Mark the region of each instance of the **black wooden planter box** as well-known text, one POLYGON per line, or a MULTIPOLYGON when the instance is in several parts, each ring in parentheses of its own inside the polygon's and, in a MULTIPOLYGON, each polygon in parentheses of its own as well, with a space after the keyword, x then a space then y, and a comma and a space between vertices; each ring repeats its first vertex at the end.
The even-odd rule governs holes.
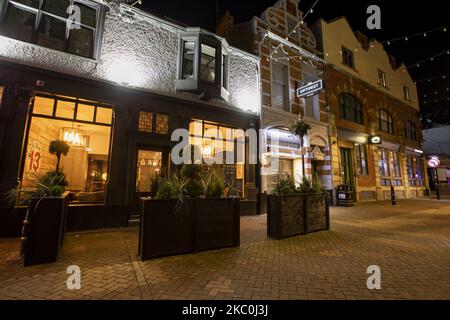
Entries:
POLYGON ((25 235, 23 246, 24 266, 30 266, 40 264, 51 263, 56 262, 58 254, 59 247, 63 245, 64 238, 66 230, 67 213, 68 207, 68 192, 63 197, 52 197, 40 199, 32 199, 29 206, 28 225, 24 225, 25 235))
POLYGON ((177 209, 177 200, 141 200, 141 219, 139 243, 139 254, 142 261, 153 258, 230 247, 238 247, 240 243, 240 199, 228 198, 219 199, 197 199, 185 203, 177 209))
POLYGON ((268 236, 272 238, 279 239, 330 229, 329 205, 326 197, 314 194, 305 194, 303 195, 281 196, 277 196, 269 195, 267 201, 267 220, 268 236))

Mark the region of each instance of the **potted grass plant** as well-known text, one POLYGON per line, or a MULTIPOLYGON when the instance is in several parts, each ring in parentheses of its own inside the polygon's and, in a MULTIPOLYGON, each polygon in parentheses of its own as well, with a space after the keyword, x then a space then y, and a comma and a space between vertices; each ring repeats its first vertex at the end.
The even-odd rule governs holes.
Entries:
POLYGON ((141 260, 145 260, 158 257, 229 247, 239 246, 240 220, 239 198, 224 198, 224 185, 220 178, 215 171, 210 169, 208 173, 203 172, 201 165, 185 165, 168 177, 164 177, 159 181, 155 199, 141 199, 141 217, 139 251, 141 260))
POLYGON ((57 157, 56 169, 52 170, 40 175, 34 175, 31 186, 27 188, 18 187, 9 191, 6 196, 7 200, 14 206, 27 206, 27 211, 22 225, 21 248, 21 253, 24 262, 24 266, 29 266, 39 264, 56 262, 59 248, 63 244, 66 226, 69 197, 69 193, 65 191, 69 181, 59 167, 60 159, 62 155, 67 155, 69 147, 64 141, 52 141, 49 148, 49 152, 57 157))
POLYGON ((275 186, 271 194, 267 199, 267 207, 268 211, 267 216, 268 235, 273 238, 280 239, 309 233, 318 231, 329 230, 330 225, 328 200, 326 191, 321 184, 317 174, 311 179, 304 177, 297 187, 291 176, 283 176, 275 186))

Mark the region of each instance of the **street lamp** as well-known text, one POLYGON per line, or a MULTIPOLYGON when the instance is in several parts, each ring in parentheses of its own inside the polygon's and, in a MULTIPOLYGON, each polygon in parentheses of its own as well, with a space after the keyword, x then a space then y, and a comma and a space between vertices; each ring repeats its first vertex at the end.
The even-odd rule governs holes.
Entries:
POLYGON ((304 140, 304 136, 306 136, 311 128, 309 124, 304 121, 302 114, 299 114, 299 118, 296 121, 290 128, 290 129, 294 134, 300 138, 301 149, 302 159, 302 172, 304 178, 305 176, 305 171, 304 152, 303 148, 304 140))

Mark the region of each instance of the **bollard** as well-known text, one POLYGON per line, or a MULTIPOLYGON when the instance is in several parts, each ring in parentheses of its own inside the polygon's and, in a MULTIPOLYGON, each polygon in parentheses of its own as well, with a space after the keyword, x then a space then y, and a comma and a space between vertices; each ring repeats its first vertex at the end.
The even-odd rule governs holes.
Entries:
POLYGON ((391 186, 391 198, 392 204, 393 206, 397 205, 397 203, 395 191, 393 186, 391 186))
POLYGON ((440 194, 439 183, 439 179, 438 170, 439 169, 435 168, 435 178, 436 194, 437 200, 441 200, 440 194))

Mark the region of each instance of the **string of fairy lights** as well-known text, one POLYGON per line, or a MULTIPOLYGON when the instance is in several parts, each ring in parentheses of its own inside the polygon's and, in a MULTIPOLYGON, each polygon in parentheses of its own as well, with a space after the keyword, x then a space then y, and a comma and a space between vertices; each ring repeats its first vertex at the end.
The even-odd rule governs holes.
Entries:
POLYGON ((418 37, 427 38, 429 34, 435 33, 438 32, 442 32, 446 33, 447 32, 450 25, 449 25, 441 27, 417 33, 407 35, 387 40, 382 41, 383 44, 391 45, 393 43, 401 41, 408 41, 410 40, 418 37))
MULTIPOLYGON (((421 39, 428 38, 430 34, 439 33, 447 33, 450 25, 440 27, 402 36, 386 40, 380 41, 380 43, 389 46, 397 42, 406 42, 420 37, 421 39)), ((279 42, 276 46, 272 46, 270 54, 267 57, 267 61, 274 59, 275 61, 282 60, 298 59, 306 62, 307 61, 301 53, 298 55, 291 55, 285 48, 283 43, 279 42), (285 56, 277 56, 280 51, 285 56)), ((405 66, 402 71, 405 72, 414 68, 420 68, 424 65, 430 62, 433 62, 441 57, 450 55, 450 48, 421 60, 415 63, 405 66)), ((311 7, 301 19, 285 37, 285 40, 289 41, 290 37, 296 34, 298 28, 305 24, 305 19, 312 13, 320 0, 316 0, 311 7)), ((450 78, 450 74, 441 74, 443 75, 434 76, 422 79, 410 81, 416 85, 420 83, 429 83, 438 80, 443 80, 450 78)), ((430 92, 421 96, 423 98, 422 102, 426 104, 428 101, 426 98, 433 94, 436 95, 440 92, 447 94, 450 92, 450 88, 446 87, 441 89, 430 92)), ((440 101, 450 101, 450 96, 434 98, 429 101, 439 102, 440 101)), ((402 84, 389 84, 388 87, 401 86, 405 85, 404 81, 402 84)), ((397 72, 385 75, 386 78, 391 77, 392 78, 397 72)), ((329 56, 330 52, 322 52, 321 54, 325 57, 329 56)), ((374 48, 374 42, 372 41, 368 43, 371 48, 374 48)), ((357 47, 353 49, 356 53, 361 48, 357 47)), ((268 36, 267 32, 264 37, 264 41, 268 36)), ((343 54, 342 48, 338 53, 343 54)), ((375 81, 372 84, 379 82, 375 81)))
MULTIPOLYGON (((296 34, 298 28, 305 24, 305 20, 309 14, 313 13, 316 6, 319 2, 319 0, 316 0, 309 10, 306 13, 301 19, 287 35, 285 38, 287 41, 292 35, 296 34)), ((278 52, 281 49, 287 56, 279 58, 274 58, 274 60, 283 59, 285 59, 289 61, 289 59, 296 58, 294 57, 302 58, 302 56, 289 56, 289 55, 284 48, 284 45, 280 42, 270 53, 267 58, 267 61, 271 60, 278 52)), ((266 33, 264 38, 268 37, 267 36, 267 33, 266 33)))

